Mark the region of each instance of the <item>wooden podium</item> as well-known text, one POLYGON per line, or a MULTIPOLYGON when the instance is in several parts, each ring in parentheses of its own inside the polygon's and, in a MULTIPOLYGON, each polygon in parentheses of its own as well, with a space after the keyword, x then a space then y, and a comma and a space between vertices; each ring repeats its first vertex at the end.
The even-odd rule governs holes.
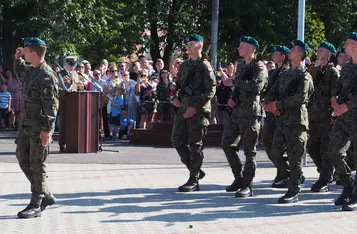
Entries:
POLYGON ((66 98, 66 152, 71 153, 89 153, 98 152, 99 135, 100 92, 88 92, 84 91, 82 92, 73 92, 68 94, 66 98))

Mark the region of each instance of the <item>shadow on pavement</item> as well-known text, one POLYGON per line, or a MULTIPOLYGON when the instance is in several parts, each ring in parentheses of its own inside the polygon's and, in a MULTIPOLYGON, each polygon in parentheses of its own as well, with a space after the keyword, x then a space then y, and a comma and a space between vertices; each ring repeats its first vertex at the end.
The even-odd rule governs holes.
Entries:
MULTIPOLYGON (((335 185, 331 186, 332 191, 327 193, 312 193, 304 189, 299 196, 300 202, 293 204, 282 205, 277 203, 278 197, 284 195, 287 189, 274 189, 270 188, 271 181, 264 181, 254 186, 254 197, 243 199, 234 197, 234 193, 228 193, 224 191, 225 186, 212 184, 206 185, 201 185, 201 192, 187 193, 178 193, 176 188, 160 188, 156 189, 148 188, 140 188, 113 190, 108 192, 96 192, 65 194, 56 194, 57 202, 56 206, 64 207, 68 206, 81 207, 86 207, 81 211, 77 211, 63 212, 69 214, 109 213, 108 217, 116 217, 119 219, 111 220, 103 220, 104 223, 117 223, 151 221, 165 222, 169 225, 178 222, 211 221, 219 219, 253 218, 260 217, 270 217, 317 213, 337 212, 333 205, 333 200, 340 194, 341 187, 335 185), (134 217, 144 217, 140 219, 135 218, 131 219, 124 219, 119 217, 123 214, 138 214, 134 217), (91 212, 87 207, 99 207, 91 212), (165 211, 165 215, 159 213, 165 211)), ((30 199, 30 194, 9 194, 0 196, 0 200, 19 199, 30 199)), ((309 188, 314 181, 306 181, 305 188, 309 188)), ((28 204, 17 204, 15 206, 25 206, 28 204)), ((0 217, 0 219, 7 219, 11 217, 0 217)))

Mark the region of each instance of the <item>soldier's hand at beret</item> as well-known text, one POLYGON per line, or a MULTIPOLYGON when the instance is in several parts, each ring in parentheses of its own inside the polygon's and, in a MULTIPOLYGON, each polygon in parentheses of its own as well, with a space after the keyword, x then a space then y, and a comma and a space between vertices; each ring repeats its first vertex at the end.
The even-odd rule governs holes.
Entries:
POLYGON ((16 50, 15 57, 15 59, 20 59, 24 54, 24 49, 22 47, 18 47, 16 50))
POLYGON ((334 109, 334 112, 336 116, 340 116, 349 110, 348 106, 345 104, 340 104, 342 105, 338 105, 336 109, 334 109))
POLYGON ((236 107, 234 106, 236 105, 235 102, 231 99, 229 99, 227 103, 230 108, 236 107))
POLYGON ((40 134, 40 138, 42 142, 42 146, 44 147, 47 146, 48 142, 49 142, 49 138, 50 134, 49 132, 45 132, 41 131, 40 134))
POLYGON ((194 116, 197 112, 195 108, 191 107, 188 107, 186 110, 186 111, 183 116, 185 117, 183 118, 190 118, 194 116))
POLYGON ((173 99, 172 104, 176 107, 180 107, 181 103, 178 99, 173 99))

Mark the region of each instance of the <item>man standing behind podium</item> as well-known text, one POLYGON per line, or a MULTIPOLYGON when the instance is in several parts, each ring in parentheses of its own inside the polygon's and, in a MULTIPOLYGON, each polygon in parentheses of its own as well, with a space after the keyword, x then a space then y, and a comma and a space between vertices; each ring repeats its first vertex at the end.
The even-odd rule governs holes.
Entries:
POLYGON ((46 182, 46 171, 45 162, 49 154, 49 148, 51 135, 54 129, 54 124, 58 109, 59 90, 57 77, 50 67, 46 64, 45 60, 46 46, 45 42, 37 38, 27 38, 24 44, 24 48, 17 48, 14 63, 14 70, 16 74, 21 80, 23 84, 24 101, 24 106, 18 132, 16 154, 20 167, 30 182, 31 186, 32 197, 30 203, 25 209, 18 213, 18 218, 31 218, 41 216, 41 213, 46 207, 55 203, 55 198, 49 193, 46 182), (20 57, 24 56, 26 61, 32 65, 26 65, 25 61, 20 57))
POLYGON ((66 59, 66 64, 64 69, 59 72, 62 78, 60 81, 60 85, 61 91, 60 90, 59 109, 59 146, 62 153, 66 151, 66 114, 67 110, 66 109, 66 97, 69 92, 82 91, 84 90, 84 84, 80 80, 78 74, 75 70, 76 63, 77 61, 76 57, 72 56, 68 56, 66 59))

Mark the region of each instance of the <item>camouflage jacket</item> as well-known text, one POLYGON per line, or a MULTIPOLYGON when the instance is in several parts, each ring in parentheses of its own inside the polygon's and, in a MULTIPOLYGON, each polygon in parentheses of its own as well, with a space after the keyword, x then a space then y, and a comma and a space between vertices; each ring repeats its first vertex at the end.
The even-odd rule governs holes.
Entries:
POLYGON ((200 59, 195 61, 193 60, 187 60, 182 63, 179 71, 177 75, 176 86, 176 91, 175 98, 181 101, 181 105, 178 110, 177 115, 184 114, 188 107, 194 107, 198 114, 210 114, 211 110, 211 104, 210 100, 214 97, 216 90, 216 79, 212 68, 210 64, 207 60, 202 60, 200 59))
POLYGON ((294 70, 290 69, 282 73, 278 79, 274 84, 268 94, 267 93, 266 103, 276 101, 276 105, 280 112, 280 116, 276 117, 276 124, 286 126, 296 125, 300 125, 305 126, 308 130, 308 117, 307 106, 309 99, 313 92, 313 83, 311 75, 302 67, 299 67, 294 70))
MULTIPOLYGON (((282 73, 290 69, 289 65, 283 65, 282 67, 271 70, 268 74, 269 74, 267 86, 265 90, 264 91, 264 95, 262 95, 264 100, 265 100, 266 95, 267 95, 275 83, 282 73)), ((271 113, 266 113, 266 117, 271 119, 275 119, 275 116, 271 113)))
POLYGON ((339 91, 337 92, 338 98, 338 103, 341 104, 346 103, 349 109, 346 113, 345 113, 338 118, 340 118, 347 122, 356 122, 357 120, 357 68, 357 64, 347 63, 342 67, 339 83, 337 90, 339 91))
POLYGON ((38 67, 34 67, 26 65, 23 59, 15 60, 14 61, 14 71, 21 80, 23 84, 24 106, 22 111, 21 126, 30 126, 32 131, 37 132, 43 131, 48 132, 52 131, 54 128, 54 124, 57 114, 59 102, 59 89, 57 76, 49 66, 44 62, 38 67))
POLYGON ((232 93, 232 98, 235 102, 236 106, 233 111, 232 114, 239 117, 254 116, 263 116, 264 112, 260 97, 266 86, 268 79, 268 73, 266 67, 262 61, 253 60, 250 64, 239 64, 237 71, 237 76, 233 83, 234 83, 234 89, 232 93))
POLYGON ((337 91, 337 87, 339 76, 339 71, 331 64, 329 64, 323 68, 319 67, 315 67, 312 71, 312 77, 314 85, 314 92, 311 99, 308 107, 309 117, 309 121, 318 121, 329 122, 331 118, 331 115, 333 111, 331 105, 331 97, 336 95, 337 91))
POLYGON ((84 83, 80 80, 79 75, 74 69, 70 74, 66 69, 64 69, 59 72, 62 76, 64 84, 66 87, 67 88, 72 87, 72 91, 84 91, 84 83))

